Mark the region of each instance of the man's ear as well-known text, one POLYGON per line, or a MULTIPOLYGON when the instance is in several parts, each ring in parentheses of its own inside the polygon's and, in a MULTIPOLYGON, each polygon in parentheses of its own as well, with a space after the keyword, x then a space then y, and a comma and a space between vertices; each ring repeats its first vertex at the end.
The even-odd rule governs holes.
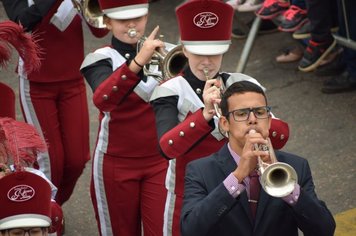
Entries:
POLYGON ((272 117, 271 113, 268 118, 269 119, 268 122, 268 131, 271 127, 272 117))
POLYGON ((230 125, 227 117, 223 116, 221 116, 219 120, 220 129, 225 132, 229 132, 229 125, 230 125))

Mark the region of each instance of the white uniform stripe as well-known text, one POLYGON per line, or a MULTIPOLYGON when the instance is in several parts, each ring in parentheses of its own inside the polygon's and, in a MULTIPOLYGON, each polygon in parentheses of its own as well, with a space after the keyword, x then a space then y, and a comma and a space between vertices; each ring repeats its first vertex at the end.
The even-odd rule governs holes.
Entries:
POLYGON ((103 177, 104 179, 103 172, 103 162, 104 152, 106 152, 102 150, 107 150, 108 140, 108 126, 110 119, 110 113, 104 113, 105 115, 101 122, 100 127, 99 137, 93 160, 93 178, 95 189, 95 194, 97 202, 97 207, 100 224, 101 232, 102 236, 109 236, 114 235, 111 228, 111 224, 109 210, 108 205, 106 197, 105 187, 103 177))
MULTIPOLYGON (((28 123, 34 126, 44 140, 45 140, 44 137, 43 132, 40 125, 34 108, 31 100, 30 91, 30 87, 29 82, 27 79, 26 75, 19 77, 20 87, 20 96, 21 102, 23 109, 25 118, 27 122, 28 123)), ((51 170, 49 153, 47 152, 42 152, 44 153, 39 153, 37 156, 37 161, 40 169, 46 176, 50 181, 51 179, 51 170)))
POLYGON ((172 235, 173 231, 172 229, 173 227, 173 219, 175 203, 176 199, 176 195, 175 194, 168 191, 167 193, 167 197, 165 207, 164 217, 163 234, 164 236, 168 236, 172 235))
POLYGON ((174 210, 176 198, 176 195, 174 194, 176 177, 176 159, 173 159, 169 161, 169 166, 167 170, 166 178, 166 182, 165 182, 167 190, 167 195, 164 214, 164 216, 163 235, 166 236, 172 235, 173 219, 174 210))

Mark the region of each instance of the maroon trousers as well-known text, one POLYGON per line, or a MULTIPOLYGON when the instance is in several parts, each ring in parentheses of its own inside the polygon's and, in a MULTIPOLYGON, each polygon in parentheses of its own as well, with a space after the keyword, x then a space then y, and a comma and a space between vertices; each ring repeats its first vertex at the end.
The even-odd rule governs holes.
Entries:
POLYGON ((89 123, 87 99, 85 83, 83 79, 69 81, 48 83, 40 83, 32 82, 26 79, 20 78, 20 92, 21 106, 26 122, 33 124, 44 138, 48 145, 48 152, 40 154, 37 160, 40 169, 52 182, 58 189, 55 201, 61 205, 70 198, 78 179, 82 173, 86 163, 90 159, 89 152, 89 123))
POLYGON ((145 236, 160 236, 163 232, 163 217, 165 201, 167 192, 164 183, 166 175, 167 165, 167 161, 163 157, 159 155, 144 157, 125 157, 111 156, 96 150, 93 159, 93 170, 91 186, 91 196, 99 229, 100 235, 129 236, 140 236, 142 231, 145 236))

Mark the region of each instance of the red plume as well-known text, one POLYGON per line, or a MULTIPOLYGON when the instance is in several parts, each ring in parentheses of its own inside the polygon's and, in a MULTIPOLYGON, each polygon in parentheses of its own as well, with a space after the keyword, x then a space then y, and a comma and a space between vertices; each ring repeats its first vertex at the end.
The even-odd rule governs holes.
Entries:
POLYGON ((6 154, 4 162, 6 164, 10 161, 12 161, 15 166, 16 170, 22 170, 24 166, 29 164, 32 165, 35 161, 38 153, 43 152, 47 150, 46 144, 35 128, 35 127, 27 123, 15 120, 11 118, 0 118, 0 153, 4 153, 6 154), (12 160, 8 160, 10 157, 12 160))
POLYGON ((35 35, 25 32, 23 26, 11 21, 5 21, 0 23, 0 66, 5 67, 11 55, 10 51, 11 49, 10 45, 12 45, 17 51, 24 62, 26 72, 30 73, 33 71, 38 70, 41 64, 40 60, 42 60, 40 56, 42 53, 37 43, 38 39, 35 35))
POLYGON ((6 45, 4 42, 0 41, 0 67, 4 67, 5 69, 7 61, 9 61, 11 56, 10 49, 7 43, 6 45))

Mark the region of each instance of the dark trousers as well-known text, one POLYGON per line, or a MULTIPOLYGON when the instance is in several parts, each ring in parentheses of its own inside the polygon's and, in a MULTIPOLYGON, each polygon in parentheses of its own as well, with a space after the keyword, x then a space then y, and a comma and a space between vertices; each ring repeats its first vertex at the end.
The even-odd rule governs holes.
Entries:
POLYGON ((316 42, 324 42, 332 40, 332 36, 330 30, 332 27, 338 25, 338 19, 337 21, 338 14, 337 9, 337 0, 306 0, 307 8, 307 16, 311 23, 311 39, 316 42))
MULTIPOLYGON (((346 30, 346 23, 348 26, 350 40, 351 39, 356 42, 356 1, 354 0, 344 0, 347 20, 347 22, 345 22, 344 17, 344 13, 341 0, 338 0, 339 18, 339 35, 343 37, 347 37, 346 30)), ((343 58, 347 66, 347 70, 349 74, 350 74, 352 79, 356 81, 356 51, 346 47, 344 49, 344 53, 343 58)))

